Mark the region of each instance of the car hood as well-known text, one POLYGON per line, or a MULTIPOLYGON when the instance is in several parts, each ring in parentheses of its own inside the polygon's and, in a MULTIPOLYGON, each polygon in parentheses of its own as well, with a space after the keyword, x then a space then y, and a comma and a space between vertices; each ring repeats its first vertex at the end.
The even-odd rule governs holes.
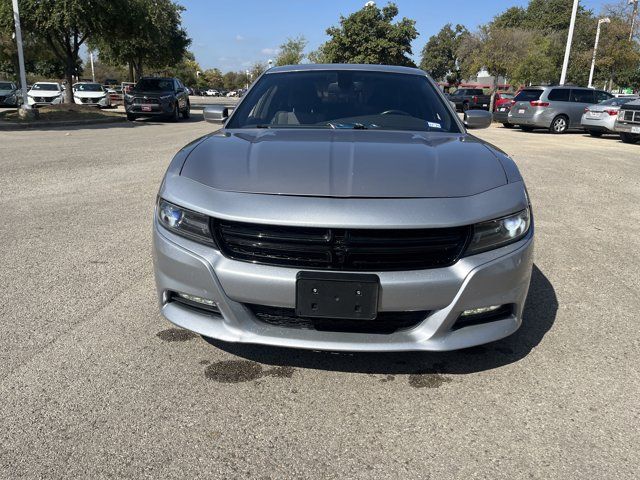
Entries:
POLYGON ((151 98, 155 98, 163 96, 171 95, 175 95, 173 91, 165 91, 161 92, 155 91, 150 92, 144 91, 138 91, 134 90, 129 93, 129 94, 133 96, 146 96, 151 98))
POLYGON ((501 163, 491 147, 474 137, 464 134, 419 132, 285 129, 247 130, 222 130, 210 136, 193 150, 182 167, 181 175, 218 190, 234 192, 331 197, 404 198, 457 197, 473 195, 507 184, 507 177, 501 163))
POLYGON ((55 90, 30 90, 29 92, 28 90, 28 95, 37 96, 49 96, 58 95, 62 93, 61 91, 55 90))
POLYGON ((9 89, 0 89, 0 95, 12 94, 17 90, 9 89))

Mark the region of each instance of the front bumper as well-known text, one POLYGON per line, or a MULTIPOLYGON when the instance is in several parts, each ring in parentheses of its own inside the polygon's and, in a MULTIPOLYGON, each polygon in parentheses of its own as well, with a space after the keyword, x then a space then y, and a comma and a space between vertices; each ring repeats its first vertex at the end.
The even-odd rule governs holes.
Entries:
POLYGON ((110 100, 108 96, 103 97, 94 98, 80 97, 74 97, 74 101, 76 104, 89 106, 100 107, 105 108, 110 106, 110 100))
POLYGON ((617 121, 614 128, 615 132, 619 132, 635 134, 640 134, 640 123, 632 123, 617 121))
POLYGON ((154 104, 144 105, 137 104, 125 103, 125 107, 126 113, 133 114, 140 116, 147 116, 170 115, 174 112, 174 101, 168 102, 162 102, 158 104, 154 104))
POLYGON ((513 333, 519 328, 532 270, 533 242, 533 224, 527 237, 519 242, 491 251, 464 258, 448 268, 403 272, 378 272, 381 286, 378 308, 380 312, 429 311, 428 315, 414 327, 388 334, 330 332, 277 326, 259 321, 246 305, 251 304, 288 308, 295 307, 295 285, 298 269, 259 265, 228 259, 215 249, 178 236, 166 230, 154 221, 154 267, 161 312, 172 323, 205 336, 225 341, 331 351, 441 351, 465 348, 497 340, 513 333), (514 306, 512 313, 492 322, 452 329, 460 313, 467 309, 508 303, 514 306), (169 300, 169 292, 180 292, 214 300, 222 314, 206 313, 169 300))

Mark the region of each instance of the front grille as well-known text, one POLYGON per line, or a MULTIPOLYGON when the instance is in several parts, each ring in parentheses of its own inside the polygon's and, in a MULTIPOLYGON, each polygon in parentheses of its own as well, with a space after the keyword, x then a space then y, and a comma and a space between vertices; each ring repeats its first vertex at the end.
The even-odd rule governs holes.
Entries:
POLYGON ((150 104, 155 105, 159 105, 160 101, 156 98, 151 98, 135 97, 133 100, 133 104, 138 105, 148 105, 150 104))
POLYGON ((640 123, 640 111, 626 110, 624 112, 624 121, 632 122, 636 123, 640 123))
POLYGON ((424 320, 429 315, 430 311, 399 312, 379 312, 375 320, 354 320, 310 318, 296 316, 294 309, 248 304, 246 305, 259 321, 278 327, 309 330, 338 332, 355 333, 390 334, 401 330, 405 330, 415 326, 424 320))
POLYGON ((399 271, 445 267, 455 263, 462 253, 470 236, 471 228, 466 226, 449 228, 381 230, 373 229, 342 229, 274 226, 225 221, 214 219, 212 227, 217 245, 225 256, 237 260, 263 264, 303 268, 357 271, 399 271))

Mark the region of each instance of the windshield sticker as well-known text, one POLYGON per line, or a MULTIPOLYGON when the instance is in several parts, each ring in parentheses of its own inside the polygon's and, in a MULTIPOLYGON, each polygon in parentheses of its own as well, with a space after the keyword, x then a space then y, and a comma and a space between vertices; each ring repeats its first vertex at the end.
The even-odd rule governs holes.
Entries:
POLYGON ((442 128, 440 123, 431 122, 427 122, 429 127, 432 128, 436 128, 440 129, 442 128))

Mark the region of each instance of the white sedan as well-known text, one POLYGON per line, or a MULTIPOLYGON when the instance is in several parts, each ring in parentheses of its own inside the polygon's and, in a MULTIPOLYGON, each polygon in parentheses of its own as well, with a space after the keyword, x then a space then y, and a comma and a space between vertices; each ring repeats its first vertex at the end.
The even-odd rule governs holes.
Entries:
POLYGON ((219 96, 219 92, 218 91, 213 89, 210 89, 205 92, 205 94, 208 96, 219 96))
POLYGON ((107 91, 101 84, 89 82, 81 82, 73 84, 74 103, 79 104, 107 108, 111 106, 109 95, 107 91))
POLYGON ((614 129, 620 107, 625 104, 638 98, 630 96, 631 97, 614 98, 586 107, 581 119, 581 125, 584 130, 592 136, 599 137, 605 134, 616 133, 614 129))
POLYGON ((63 103, 64 90, 61 84, 56 82, 36 82, 28 92, 28 104, 35 107, 63 103))

